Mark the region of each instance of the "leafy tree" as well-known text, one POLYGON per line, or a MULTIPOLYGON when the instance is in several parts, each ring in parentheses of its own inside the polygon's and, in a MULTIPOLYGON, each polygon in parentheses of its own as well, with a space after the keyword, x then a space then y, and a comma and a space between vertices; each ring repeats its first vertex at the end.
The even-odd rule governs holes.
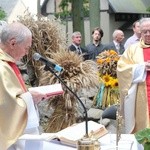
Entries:
POLYGON ((150 7, 149 7, 145 10, 148 11, 150 12, 150 7))
POLYGON ((4 20, 6 17, 7 16, 4 10, 0 7, 0 20, 4 20))
MULTIPOLYGON (((69 8, 70 5, 71 7, 72 3, 73 0, 62 0, 59 5, 60 11, 61 12, 56 12, 55 15, 58 19, 59 16, 61 19, 66 19, 66 17, 70 17, 71 19, 72 15, 72 10, 70 9, 69 8)), ((89 0, 83 0, 83 11, 84 17, 89 17, 89 0)))
POLYGON ((59 6, 60 10, 61 11, 55 14, 56 17, 60 17, 63 20, 67 21, 67 17, 72 18, 73 24, 73 31, 80 31, 82 35, 82 46, 86 45, 85 44, 84 35, 84 17, 89 17, 89 0, 62 0, 59 6))

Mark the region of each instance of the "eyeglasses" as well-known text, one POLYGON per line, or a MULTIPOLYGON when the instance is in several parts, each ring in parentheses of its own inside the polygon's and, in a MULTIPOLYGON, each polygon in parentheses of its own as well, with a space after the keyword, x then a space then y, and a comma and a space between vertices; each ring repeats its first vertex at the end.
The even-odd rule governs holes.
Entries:
POLYGON ((141 33, 144 33, 142 34, 147 35, 149 33, 150 35, 150 30, 142 30, 141 33))

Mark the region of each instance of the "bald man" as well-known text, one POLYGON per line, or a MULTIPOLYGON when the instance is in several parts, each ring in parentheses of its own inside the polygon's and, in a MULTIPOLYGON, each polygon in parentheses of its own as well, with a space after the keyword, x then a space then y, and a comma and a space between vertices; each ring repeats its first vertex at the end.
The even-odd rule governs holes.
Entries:
POLYGON ((124 38, 124 34, 122 30, 116 29, 113 33, 112 35, 113 41, 110 43, 106 45, 105 44, 104 50, 114 50, 120 55, 122 55, 125 49, 122 43, 123 43, 124 38))

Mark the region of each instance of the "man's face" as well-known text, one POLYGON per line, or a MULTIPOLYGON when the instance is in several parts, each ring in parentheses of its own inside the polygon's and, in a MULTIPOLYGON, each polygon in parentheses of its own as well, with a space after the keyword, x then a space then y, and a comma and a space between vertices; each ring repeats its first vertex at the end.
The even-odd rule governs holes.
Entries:
POLYGON ((11 56, 17 61, 19 61, 23 56, 27 55, 32 44, 32 37, 28 37, 25 41, 21 43, 17 43, 15 39, 14 40, 12 43, 12 51, 11 56))
POLYGON ((150 21, 146 21, 142 23, 141 26, 141 36, 145 44, 150 44, 150 21))
POLYGON ((120 33, 119 31, 116 37, 116 41, 119 43, 122 43, 124 39, 124 33, 120 31, 120 33))
POLYGON ((100 41, 101 40, 101 36, 98 30, 95 30, 93 34, 92 35, 94 41, 100 41))
POLYGON ((134 33, 138 35, 142 34, 141 33, 140 29, 140 25, 139 22, 136 22, 135 27, 133 29, 134 33))
POLYGON ((78 46, 81 44, 82 39, 81 34, 76 34, 76 35, 72 37, 72 42, 78 46))

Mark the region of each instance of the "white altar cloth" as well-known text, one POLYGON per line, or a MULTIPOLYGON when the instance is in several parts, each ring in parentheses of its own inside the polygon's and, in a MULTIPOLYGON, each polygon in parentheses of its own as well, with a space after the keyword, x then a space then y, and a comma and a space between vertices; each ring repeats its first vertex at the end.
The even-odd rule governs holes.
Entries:
MULTIPOLYGON (((49 142, 45 141, 35 140, 30 140, 26 139, 26 145, 24 150, 77 150, 77 148, 72 147, 64 145, 58 142, 60 141, 53 140, 49 142)), ((121 137, 119 145, 119 150, 144 150, 143 146, 137 142, 134 136, 135 135, 129 134, 122 134, 121 137), (129 149, 130 145, 132 145, 131 148, 132 149, 129 149)), ((115 144, 115 140, 116 136, 115 134, 106 134, 106 135, 99 139, 101 146, 101 150, 115 150, 114 148, 115 144)))

